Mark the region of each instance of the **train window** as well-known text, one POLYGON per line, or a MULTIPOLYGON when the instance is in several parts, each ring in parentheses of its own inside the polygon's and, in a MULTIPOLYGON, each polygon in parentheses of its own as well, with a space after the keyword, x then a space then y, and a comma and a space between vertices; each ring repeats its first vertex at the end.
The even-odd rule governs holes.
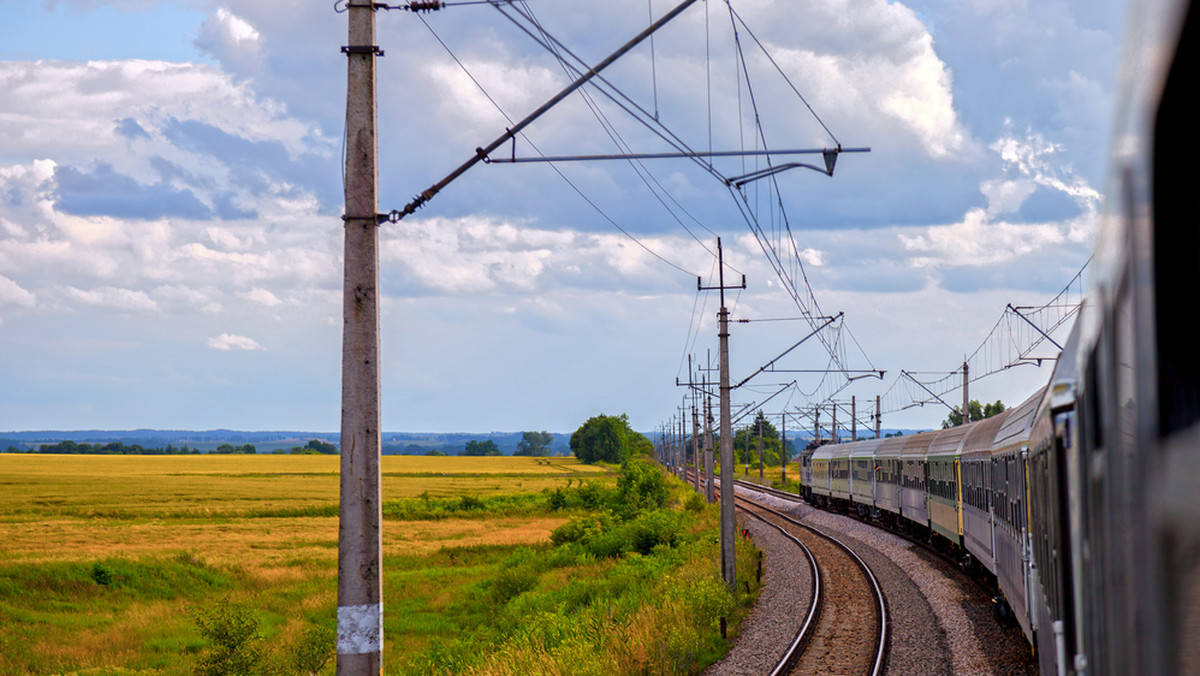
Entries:
MULTIPOLYGON (((1153 157, 1153 262, 1156 331, 1159 428, 1163 436, 1182 430, 1200 420, 1200 364, 1195 351, 1195 332, 1189 312, 1173 310, 1187 303, 1200 261, 1200 207, 1196 187, 1200 181, 1200 169, 1195 162, 1195 152, 1200 146, 1200 134, 1195 123, 1195 109, 1191 104, 1200 58, 1194 42, 1183 39, 1179 46, 1165 83, 1155 122, 1153 157)), ((1184 32, 1194 34, 1198 13, 1193 5, 1184 32)))

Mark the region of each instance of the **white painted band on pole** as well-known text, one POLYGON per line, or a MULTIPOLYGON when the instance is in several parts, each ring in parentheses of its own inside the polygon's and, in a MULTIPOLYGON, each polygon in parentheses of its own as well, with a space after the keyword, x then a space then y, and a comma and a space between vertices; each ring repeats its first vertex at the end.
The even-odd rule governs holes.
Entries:
POLYGON ((382 604, 364 604, 366 605, 344 606, 338 607, 337 620, 337 629, 338 633, 337 652, 342 655, 380 653, 383 633, 382 604))

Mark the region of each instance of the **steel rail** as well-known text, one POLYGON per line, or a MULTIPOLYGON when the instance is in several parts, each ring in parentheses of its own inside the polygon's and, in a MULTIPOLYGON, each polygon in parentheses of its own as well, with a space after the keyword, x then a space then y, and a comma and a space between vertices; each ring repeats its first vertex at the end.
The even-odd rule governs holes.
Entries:
MULTIPOLYGON (((770 512, 790 523, 813 533, 832 542, 850 555, 869 582, 873 590, 875 604, 879 619, 878 628, 879 637, 876 644, 874 657, 872 661, 871 676, 882 674, 885 664, 890 619, 887 610, 887 603, 881 587, 871 568, 851 547, 832 535, 820 529, 802 522, 788 515, 744 497, 740 497, 739 500, 770 512)), ((743 484, 742 486, 756 491, 761 487, 755 484, 743 484)), ((734 480, 736 486, 740 481, 734 480)))
POLYGON ((819 619, 823 600, 823 588, 820 569, 812 552, 804 543, 780 526, 745 508, 741 508, 742 513, 776 529, 780 533, 799 546, 809 560, 810 569, 812 572, 811 601, 807 616, 780 659, 770 673, 770 676, 777 676, 787 673, 796 659, 801 654, 811 638, 811 630, 819 619))
MULTIPOLYGON (((810 605, 805 619, 771 672, 769 676, 779 676, 788 672, 811 638, 811 632, 819 619, 824 596, 823 591, 824 587, 819 565, 810 549, 798 538, 780 526, 745 508, 740 508, 743 514, 752 517, 776 530, 799 547, 805 554, 812 572, 810 591, 810 605)), ((688 474, 697 470, 689 469, 688 474)))

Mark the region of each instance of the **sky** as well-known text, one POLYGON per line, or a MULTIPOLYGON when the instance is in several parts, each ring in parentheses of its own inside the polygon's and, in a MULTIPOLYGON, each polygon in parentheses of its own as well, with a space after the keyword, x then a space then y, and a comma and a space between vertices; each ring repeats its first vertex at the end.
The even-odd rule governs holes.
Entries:
MULTIPOLYGON (((871 148, 841 155, 832 177, 800 167, 731 190, 723 180, 766 167, 763 156, 686 160, 479 164, 413 215, 380 228, 382 426, 385 431, 572 431, 592 415, 627 413, 635 430, 657 431, 683 404, 689 361, 716 364, 716 294, 696 287, 717 285, 716 238, 722 239, 728 286, 746 276, 746 289, 726 292, 735 323, 730 340, 730 376, 738 382, 809 334, 800 314, 844 316, 821 336, 845 368, 887 372, 850 382, 811 373, 763 373, 735 393, 735 406, 761 402, 794 379, 797 384, 765 404, 767 412, 807 410, 815 399, 886 401, 883 427, 936 427, 948 412, 938 403, 904 409, 900 372, 950 373, 982 344, 1008 305, 1046 304, 1088 260, 1102 202, 1124 11, 1114 0, 816 0, 705 0, 695 4, 604 72, 614 87, 692 150, 871 148), (784 251, 779 274, 766 253, 784 251)), ((346 18, 332 2, 92 0, 0 1, 0 430, 149 428, 336 431, 340 424, 342 196, 346 18)), ((572 81, 554 56, 487 4, 460 4, 433 13, 377 12, 380 211, 399 209, 572 81)), ((594 90, 584 89, 534 122, 496 157, 664 152, 665 141, 594 90)), ((528 1, 543 30, 594 65, 674 5, 663 0, 528 1)), ((1017 404, 1047 381, 1050 367, 1022 366, 971 383, 971 398, 1017 404)), ((824 370, 831 350, 814 338, 776 362, 779 369, 824 370)), ((775 156, 772 163, 821 161, 810 156, 775 156)))

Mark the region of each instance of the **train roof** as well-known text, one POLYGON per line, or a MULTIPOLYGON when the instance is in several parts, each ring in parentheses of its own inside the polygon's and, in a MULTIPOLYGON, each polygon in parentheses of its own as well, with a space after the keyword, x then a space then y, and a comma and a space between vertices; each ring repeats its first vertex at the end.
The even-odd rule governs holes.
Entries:
POLYGON ((814 460, 829 460, 835 455, 835 449, 837 449, 837 455, 842 455, 842 444, 832 444, 828 443, 822 445, 815 449, 811 457, 814 460))
POLYGON ((864 457, 870 457, 874 456, 877 450, 884 440, 881 439, 873 439, 860 440, 856 442, 852 442, 853 448, 849 450, 851 458, 864 457))
POLYGON ((971 430, 972 425, 968 424, 944 429, 934 433, 934 438, 929 448, 929 456, 957 455, 962 441, 971 430))
POLYGON ((894 436, 882 439, 880 444, 877 449, 876 453, 877 457, 898 457, 903 454, 903 450, 908 441, 908 437, 902 436, 894 436))
POLYGON ((1007 420, 1013 413, 1013 409, 1007 409, 1002 412, 986 419, 971 424, 971 428, 960 447, 960 454, 966 456, 981 454, 986 455, 990 453, 997 435, 1007 420))
POLYGON ((913 456, 925 457, 937 433, 938 432, 923 432, 917 434, 905 437, 906 441, 901 454, 906 457, 913 456))
POLYGON ((1079 365, 1077 359, 1078 344, 1080 339, 1080 326, 1078 322, 1073 327, 1064 345, 1045 393, 1043 406, 1049 405, 1051 410, 1055 412, 1065 409, 1073 408, 1076 397, 1075 385, 1079 376, 1079 365))
POLYGON ((1009 449, 1015 446, 1026 443, 1029 438, 1036 411, 1045 391, 1045 386, 1037 391, 1018 406, 1013 408, 1002 424, 994 439, 993 448, 996 452, 1009 449))

